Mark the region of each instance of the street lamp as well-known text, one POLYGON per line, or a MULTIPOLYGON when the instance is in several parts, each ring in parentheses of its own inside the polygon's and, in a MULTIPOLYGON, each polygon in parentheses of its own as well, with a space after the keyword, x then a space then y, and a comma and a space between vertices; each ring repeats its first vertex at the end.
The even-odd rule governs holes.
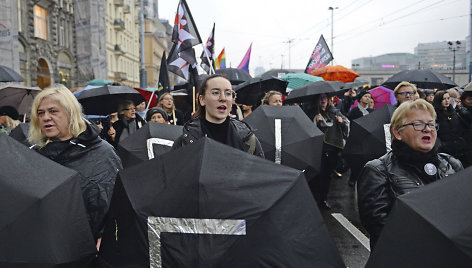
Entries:
POLYGON ((461 42, 459 41, 454 42, 450 41, 447 43, 449 46, 449 50, 453 51, 453 82, 455 82, 455 61, 456 57, 455 56, 455 52, 460 48, 461 42))
MULTIPOLYGON (((335 9, 338 9, 338 7, 329 7, 328 10, 331 10, 331 53, 333 56, 334 58, 334 54, 333 39, 333 14, 335 9)), ((333 62, 330 63, 333 65, 333 62)))

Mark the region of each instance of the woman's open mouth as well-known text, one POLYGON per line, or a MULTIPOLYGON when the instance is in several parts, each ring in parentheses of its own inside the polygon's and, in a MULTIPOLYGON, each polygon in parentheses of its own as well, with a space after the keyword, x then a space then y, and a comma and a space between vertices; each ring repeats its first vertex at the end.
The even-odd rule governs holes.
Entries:
POLYGON ((423 136, 422 139, 423 142, 430 143, 431 141, 431 137, 429 136, 423 136))
POLYGON ((218 112, 223 113, 225 113, 227 109, 226 106, 222 105, 223 106, 218 106, 217 108, 218 112))

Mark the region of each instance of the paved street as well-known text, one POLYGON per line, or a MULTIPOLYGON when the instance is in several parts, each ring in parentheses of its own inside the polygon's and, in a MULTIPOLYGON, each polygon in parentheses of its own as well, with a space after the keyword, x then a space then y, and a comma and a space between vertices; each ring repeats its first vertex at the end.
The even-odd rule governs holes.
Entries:
POLYGON ((364 267, 367 261, 370 251, 365 247, 369 247, 369 243, 367 239, 365 230, 361 226, 357 210, 357 204, 355 198, 355 188, 348 186, 349 171, 340 178, 333 178, 328 202, 333 206, 330 211, 324 210, 321 211, 327 225, 329 231, 347 267, 352 268, 364 267))

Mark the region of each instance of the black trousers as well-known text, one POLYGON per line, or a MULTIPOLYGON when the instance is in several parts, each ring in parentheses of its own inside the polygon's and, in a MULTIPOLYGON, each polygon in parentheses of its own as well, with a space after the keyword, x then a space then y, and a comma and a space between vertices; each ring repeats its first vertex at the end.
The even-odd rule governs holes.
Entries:
POLYGON ((331 173, 336 167, 341 149, 335 147, 324 143, 323 146, 321 162, 321 170, 319 174, 310 182, 310 187, 315 198, 318 203, 320 203, 327 200, 331 182, 331 173))

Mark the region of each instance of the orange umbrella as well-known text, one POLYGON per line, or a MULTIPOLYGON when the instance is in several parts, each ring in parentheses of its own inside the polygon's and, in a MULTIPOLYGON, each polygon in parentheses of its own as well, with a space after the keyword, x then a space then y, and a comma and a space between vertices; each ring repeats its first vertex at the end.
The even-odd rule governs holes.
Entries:
POLYGON ((353 70, 340 65, 335 65, 337 66, 327 66, 313 70, 311 74, 312 75, 321 77, 326 81, 340 81, 345 83, 354 81, 356 77, 360 76, 354 71, 353 70))

